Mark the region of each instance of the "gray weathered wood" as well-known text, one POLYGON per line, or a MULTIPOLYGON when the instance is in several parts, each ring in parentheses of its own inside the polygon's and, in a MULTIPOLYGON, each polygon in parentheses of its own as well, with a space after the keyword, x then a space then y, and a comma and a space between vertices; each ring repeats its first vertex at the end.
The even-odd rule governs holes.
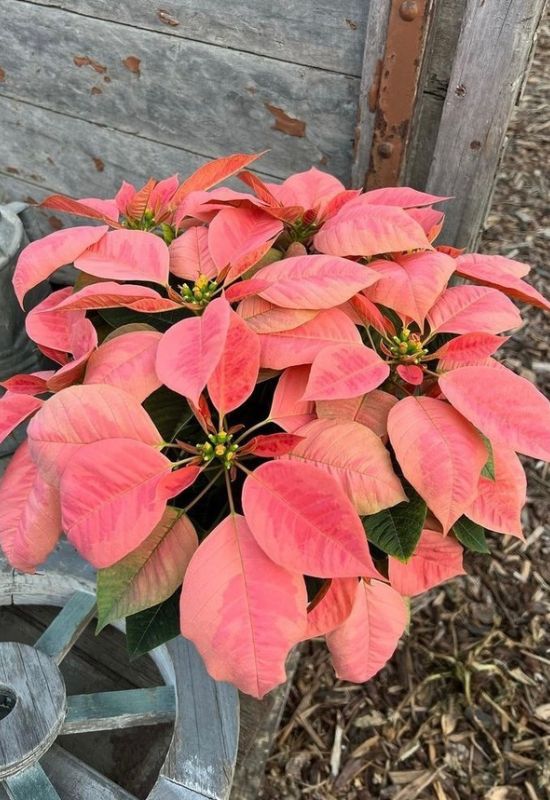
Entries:
POLYGON ((41 762, 43 769, 60 794, 61 800, 136 800, 134 796, 103 776, 59 746, 55 745, 43 758, 41 762))
POLYGON ((61 799, 40 765, 36 764, 20 773, 6 780, 5 784, 10 800, 59 800, 61 799))
POLYGON ((358 108, 351 176, 353 187, 360 188, 364 186, 370 161, 371 146, 374 130, 376 105, 382 62, 384 56, 389 13, 389 5, 384 2, 370 2, 368 9, 362 70, 362 76, 358 100, 358 108))
POLYGON ((94 616, 96 610, 95 595, 83 592, 77 592, 69 601, 60 613, 36 643, 35 647, 57 663, 61 662, 80 634, 94 616))
POLYGON ((426 189, 434 193, 454 196, 454 200, 448 203, 446 222, 443 235, 446 242, 460 247, 473 245, 485 219, 509 119, 523 81, 536 31, 545 4, 544 0, 487 0, 483 4, 477 0, 468 0, 449 84, 426 189))
MULTIPOLYGON (((227 800, 231 788, 237 752, 239 732, 239 705, 237 691, 229 685, 213 681, 207 674, 201 659, 193 646, 184 639, 178 639, 151 653, 167 683, 175 688, 178 712, 169 753, 157 782, 150 796, 150 800, 187 800, 206 797, 210 800, 227 800)), ((65 603, 76 589, 93 591, 93 572, 65 542, 49 561, 44 573, 31 576, 3 570, 0 557, 0 598, 7 596, 15 602, 33 603, 33 596, 39 603, 59 605, 65 603)), ((78 796, 69 800, 80 800, 78 796)))
POLYGON ((150 0, 118 0, 117 4, 98 0, 39 0, 38 4, 72 11, 82 15, 108 20, 177 37, 185 38, 287 61, 353 75, 360 75, 366 16, 369 3, 364 0, 306 0, 233 0, 230 7, 218 0, 171 0, 164 15, 150 0))
POLYGON ((318 164, 349 182, 349 154, 354 132, 359 79, 310 67, 301 66, 104 21, 13 0, 3 0, 2 66, 5 76, 0 85, 1 95, 23 100, 160 142, 184 147, 192 152, 211 157, 234 151, 259 151, 270 148, 262 167, 271 174, 282 176, 318 164), (82 59, 92 59, 95 65, 77 65, 82 59))
POLYGON ((0 689, 8 690, 16 700, 13 710, 1 721, 0 752, 0 779, 19 773, 36 762, 49 748, 57 736, 64 719, 66 704, 65 685, 57 666, 45 655, 29 646, 15 643, 0 643, 0 689))
POLYGON ((102 730, 109 730, 170 722, 175 719, 176 710, 174 689, 170 686, 164 686, 144 689, 96 693, 67 697, 67 712, 61 731, 62 735, 102 730))
POLYGON ((166 800, 173 798, 208 798, 212 800, 227 800, 231 789, 238 748, 239 730, 238 698, 236 690, 230 685, 205 679, 205 667, 194 646, 184 639, 177 639, 167 645, 177 680, 176 688, 177 703, 183 720, 181 727, 176 732, 160 777, 150 796, 150 800, 166 800))
POLYGON ((460 33, 462 19, 465 8, 465 0, 437 0, 433 5, 433 20, 429 31, 415 112, 412 123, 403 178, 403 184, 421 188, 426 185, 448 88, 451 71, 460 33))

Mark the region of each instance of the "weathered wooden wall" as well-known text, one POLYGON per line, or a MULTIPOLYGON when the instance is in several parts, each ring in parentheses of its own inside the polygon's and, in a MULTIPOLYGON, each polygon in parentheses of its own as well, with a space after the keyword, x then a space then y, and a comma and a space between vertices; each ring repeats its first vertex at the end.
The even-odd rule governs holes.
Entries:
MULTIPOLYGON (((375 184, 377 168, 387 182, 402 182, 459 198, 448 209, 447 242, 463 245, 473 242, 484 219, 508 121, 522 83, 545 0, 234 0, 158 0, 1 0, 0 9, 0 199, 39 199, 54 190, 76 195, 110 196, 123 178, 137 182, 178 172, 183 176, 209 158, 232 152, 269 150, 258 166, 264 176, 278 179, 314 165, 336 174, 349 185, 375 184), (390 171, 383 158, 393 159, 390 171)), ((59 227, 63 222, 50 213, 45 230, 59 227)))

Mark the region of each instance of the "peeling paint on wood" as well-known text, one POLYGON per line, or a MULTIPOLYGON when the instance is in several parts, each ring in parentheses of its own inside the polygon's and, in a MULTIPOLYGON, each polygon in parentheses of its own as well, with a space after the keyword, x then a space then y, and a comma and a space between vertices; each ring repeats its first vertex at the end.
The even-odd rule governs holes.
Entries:
POLYGON ((141 74, 140 67, 141 61, 138 57, 134 56, 129 56, 122 60, 123 65, 131 72, 139 77, 141 74))
POLYGON ((304 137, 306 130, 306 123, 288 114, 279 107, 266 103, 265 105, 268 111, 272 114, 275 119, 273 129, 291 136, 300 137, 304 137))

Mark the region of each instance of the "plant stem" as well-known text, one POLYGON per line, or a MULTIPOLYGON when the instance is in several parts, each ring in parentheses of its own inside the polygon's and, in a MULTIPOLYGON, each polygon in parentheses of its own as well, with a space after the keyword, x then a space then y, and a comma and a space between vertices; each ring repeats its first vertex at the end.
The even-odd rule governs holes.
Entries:
POLYGON ((203 497, 218 479, 222 473, 223 469, 220 469, 207 485, 204 488, 182 511, 182 513, 188 513, 190 509, 194 507, 203 497))
POLYGON ((232 491, 231 483, 228 471, 226 469, 225 474, 225 480, 227 491, 229 505, 231 514, 235 514, 235 508, 233 496, 232 491))

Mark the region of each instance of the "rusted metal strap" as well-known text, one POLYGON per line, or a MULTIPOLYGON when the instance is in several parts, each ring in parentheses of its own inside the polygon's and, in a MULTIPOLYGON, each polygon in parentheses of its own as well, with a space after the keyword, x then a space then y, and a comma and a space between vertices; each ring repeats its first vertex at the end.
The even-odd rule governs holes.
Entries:
POLYGON ((378 86, 374 81, 369 98, 369 104, 376 112, 370 162, 365 184, 367 189, 398 184, 406 152, 411 120, 414 112, 431 11, 436 0, 391 0, 384 57, 378 71, 378 86))

